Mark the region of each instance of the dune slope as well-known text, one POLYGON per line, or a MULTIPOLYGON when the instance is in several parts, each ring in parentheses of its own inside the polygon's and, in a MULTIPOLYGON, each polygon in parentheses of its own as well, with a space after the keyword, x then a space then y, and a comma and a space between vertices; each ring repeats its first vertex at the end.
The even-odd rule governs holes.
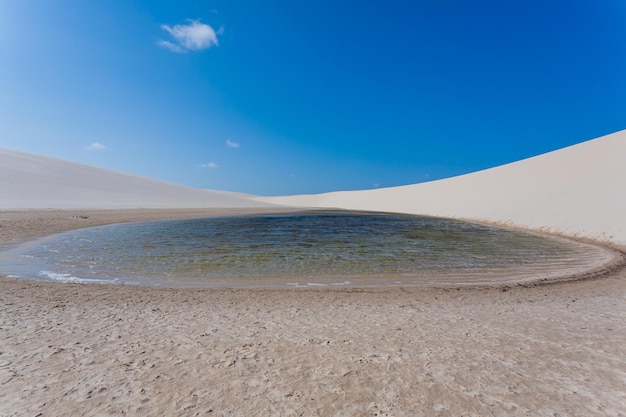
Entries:
POLYGON ((68 209, 85 208, 108 209, 133 208, 181 208, 248 207, 267 206, 268 204, 231 193, 196 189, 132 175, 71 162, 17 151, 0 148, 0 209, 68 209))
POLYGON ((337 192, 315 195, 263 198, 262 201, 295 206, 324 207, 395 212, 483 220, 609 241, 618 244, 626 244, 626 193, 623 188, 626 177, 626 130, 521 161, 461 176, 426 183, 372 190, 337 192))

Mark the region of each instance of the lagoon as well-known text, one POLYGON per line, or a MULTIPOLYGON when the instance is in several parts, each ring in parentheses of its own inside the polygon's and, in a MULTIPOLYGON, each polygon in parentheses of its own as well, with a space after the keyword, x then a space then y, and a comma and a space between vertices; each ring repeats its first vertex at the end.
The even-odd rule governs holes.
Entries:
POLYGON ((288 286, 292 287, 382 285, 466 285, 555 278, 579 272, 609 260, 611 255, 602 248, 570 240, 449 219, 410 215, 326 210, 289 213, 245 215, 118 224, 71 231, 24 244, 0 254, 0 270, 18 278, 60 281, 169 286, 288 286))

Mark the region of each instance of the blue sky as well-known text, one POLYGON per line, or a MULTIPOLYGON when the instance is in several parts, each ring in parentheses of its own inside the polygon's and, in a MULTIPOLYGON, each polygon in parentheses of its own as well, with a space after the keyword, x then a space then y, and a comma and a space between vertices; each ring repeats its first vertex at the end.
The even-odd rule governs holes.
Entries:
POLYGON ((196 187, 272 195, 372 188, 408 184, 471 172, 543 153, 626 128, 626 4, 623 0, 565 1, 436 0, 422 1, 262 1, 0 0, 0 146, 72 160, 196 187))

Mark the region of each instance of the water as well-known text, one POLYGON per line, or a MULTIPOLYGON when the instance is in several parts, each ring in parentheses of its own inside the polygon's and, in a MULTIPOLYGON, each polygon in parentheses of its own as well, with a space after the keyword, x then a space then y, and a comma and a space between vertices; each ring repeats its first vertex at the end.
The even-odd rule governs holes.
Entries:
POLYGON ((64 233, 26 244, 0 254, 0 271, 20 278, 80 282, 102 282, 155 285, 228 286, 286 285, 295 286, 328 285, 422 285, 442 283, 470 283, 515 280, 541 276, 552 277, 580 270, 609 256, 600 248, 569 241, 452 220, 418 216, 330 211, 313 211, 287 214, 235 216, 122 224, 98 227, 64 233))

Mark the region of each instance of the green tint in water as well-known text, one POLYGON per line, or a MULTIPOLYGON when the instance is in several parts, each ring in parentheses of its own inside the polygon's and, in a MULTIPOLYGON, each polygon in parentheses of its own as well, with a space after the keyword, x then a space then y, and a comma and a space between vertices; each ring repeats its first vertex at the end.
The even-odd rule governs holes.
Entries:
POLYGON ((434 282, 461 276, 481 280, 520 271, 527 275, 537 270, 557 270, 587 262, 590 256, 588 247, 536 235, 450 220, 417 216, 326 211, 284 214, 223 217, 124 224, 94 228, 62 234, 46 241, 22 254, 28 258, 32 273, 36 270, 46 278, 64 277, 133 283, 213 285, 217 282, 236 285, 259 279, 263 282, 334 282, 348 279, 351 283, 384 281, 393 278, 394 282, 413 283, 434 282))

